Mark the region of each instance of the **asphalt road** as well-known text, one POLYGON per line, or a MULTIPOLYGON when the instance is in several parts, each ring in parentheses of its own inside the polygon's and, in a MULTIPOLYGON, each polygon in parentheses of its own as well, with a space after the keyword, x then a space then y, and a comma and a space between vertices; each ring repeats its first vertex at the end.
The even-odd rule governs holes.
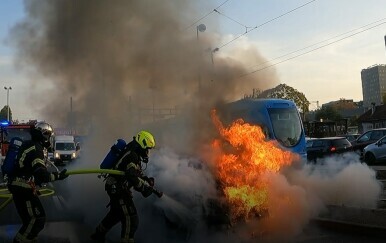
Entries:
MULTIPOLYGON (((104 205, 100 205, 101 212, 94 212, 99 215, 94 222, 90 222, 84 212, 77 210, 66 204, 66 198, 61 196, 61 189, 59 185, 55 187, 57 195, 49 197, 45 197, 41 200, 46 210, 47 218, 46 226, 39 236, 39 243, 53 242, 60 243, 77 243, 92 242, 89 238, 100 218, 105 212, 104 205)), ((147 220, 144 212, 140 212, 141 218, 140 227, 136 236, 137 242, 147 243, 156 242, 174 243, 181 242, 211 242, 215 243, 232 242, 242 242, 246 243, 255 242, 283 242, 283 239, 277 241, 268 235, 261 234, 245 238, 239 238, 234 232, 232 228, 211 231, 207 231, 203 234, 199 236, 190 237, 189 232, 183 230, 179 227, 171 224, 167 219, 159 220, 167 214, 154 210, 152 213, 152 220, 147 220), (156 237, 156 241, 151 235, 162 225, 164 231, 156 237)), ((358 227, 355 225, 345 224, 338 220, 329 220, 325 218, 313 219, 308 226, 304 228, 302 233, 284 241, 292 242, 383 242, 386 235, 386 228, 378 229, 373 226, 368 228, 358 227)), ((11 202, 4 210, 0 211, 0 243, 11 243, 13 238, 20 226, 20 221, 13 205, 11 202)), ((108 237, 109 242, 119 242, 119 228, 115 228, 108 237)), ((92 207, 90 203, 90 211, 92 207)), ((341 210, 336 208, 333 210, 341 210)))
MULTIPOLYGON (((68 194, 68 185, 75 182, 65 181, 67 182, 49 184, 48 186, 56 191, 55 195, 40 198, 47 213, 47 221, 46 226, 39 236, 39 243, 51 242, 62 243, 76 243, 91 242, 89 236, 106 212, 106 198, 93 198, 93 193, 80 191, 81 194, 86 194, 85 198, 79 198, 85 206, 81 208, 75 207, 67 200, 73 196, 68 194)), ((369 221, 378 217, 381 222, 368 225, 360 224, 351 220, 346 221, 341 219, 324 217, 314 219, 303 229, 302 233, 284 241, 292 242, 385 242, 386 232, 386 210, 372 210, 331 207, 330 212, 337 212, 341 215, 347 214, 347 218, 353 217, 362 219, 367 217, 369 221)), ((283 242, 283 238, 278 241, 268 235, 255 235, 248 238, 236 238, 233 228, 213 231, 206 231, 201 235, 192 236, 190 231, 181 227, 190 223, 179 224, 172 220, 183 220, 179 216, 189 217, 183 209, 166 212, 155 207, 143 209, 139 208, 140 224, 136 237, 138 243, 157 242, 173 243, 180 242, 242 242, 247 243, 252 242, 283 242), (156 232, 158 228, 162 228, 160 232, 156 232)), ((0 243, 12 242, 13 238, 20 226, 20 220, 12 202, 0 211, 0 243)), ((119 242, 119 227, 115 227, 110 234, 107 242, 119 242)), ((102 187, 103 182, 98 182, 94 174, 92 187, 98 187, 98 192, 104 195, 102 187)), ((386 172, 386 166, 372 166, 377 170, 386 172)), ((75 183, 86 183, 81 180, 75 183)), ((157 200, 155 196, 150 202, 157 200)))

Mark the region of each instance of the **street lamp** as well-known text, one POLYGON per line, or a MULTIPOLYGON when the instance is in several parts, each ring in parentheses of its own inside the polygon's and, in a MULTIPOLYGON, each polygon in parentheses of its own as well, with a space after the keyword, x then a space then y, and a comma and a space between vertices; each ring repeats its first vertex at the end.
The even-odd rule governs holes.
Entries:
POLYGON ((203 24, 201 24, 196 27, 197 37, 197 41, 199 38, 199 32, 204 32, 206 30, 206 26, 203 24))
POLYGON ((211 51, 211 57, 212 63, 214 66, 214 59, 213 54, 218 51, 219 51, 219 48, 215 47, 217 48, 215 48, 212 50, 211 51))
POLYGON ((10 87, 4 87, 5 90, 7 90, 7 121, 9 121, 9 91, 13 89, 10 87))
MULTIPOLYGON (((206 30, 206 26, 203 24, 199 24, 201 25, 196 26, 197 40, 197 44, 199 44, 199 32, 204 32, 206 30)), ((198 91, 200 94, 201 90, 201 79, 200 70, 198 73, 198 91)))

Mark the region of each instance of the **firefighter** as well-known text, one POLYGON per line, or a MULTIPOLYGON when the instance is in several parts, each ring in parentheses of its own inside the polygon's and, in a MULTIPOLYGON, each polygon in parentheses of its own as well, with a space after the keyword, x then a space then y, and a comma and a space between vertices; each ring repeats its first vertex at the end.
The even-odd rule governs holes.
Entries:
POLYGON ((91 235, 91 239, 100 242, 104 242, 105 236, 108 231, 119 222, 121 222, 121 243, 134 243, 134 235, 137 229, 139 222, 136 208, 134 204, 131 188, 141 193, 144 197, 148 197, 153 193, 154 179, 144 176, 142 169, 142 162, 147 164, 149 159, 148 154, 150 149, 155 148, 155 141, 153 135, 146 131, 140 131, 127 145, 124 153, 114 166, 113 169, 123 171, 125 172, 125 176, 113 175, 109 175, 106 179, 105 188, 110 199, 109 205, 110 209, 108 213, 96 228, 96 231, 91 235))
POLYGON ((65 169, 60 172, 49 172, 45 164, 44 150, 50 147, 50 138, 53 132, 52 126, 45 122, 38 122, 30 130, 31 136, 31 140, 24 141, 16 158, 17 162, 11 180, 9 181, 8 188, 12 195, 18 213, 22 221, 22 225, 15 237, 13 241, 14 243, 37 242, 37 237, 40 231, 44 228, 46 216, 45 211, 39 199, 39 192, 36 187, 44 183, 65 179, 68 176, 65 169))

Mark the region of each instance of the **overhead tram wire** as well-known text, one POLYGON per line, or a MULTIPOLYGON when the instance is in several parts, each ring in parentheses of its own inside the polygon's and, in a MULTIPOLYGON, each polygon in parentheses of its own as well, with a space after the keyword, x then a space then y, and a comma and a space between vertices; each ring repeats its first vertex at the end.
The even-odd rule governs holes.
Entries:
POLYGON ((214 9, 214 13, 215 12, 223 16, 236 23, 242 26, 246 29, 246 33, 248 30, 249 29, 254 27, 249 27, 234 19, 228 16, 223 13, 222 13, 216 9, 214 9))
POLYGON ((243 36, 250 32, 267 24, 284 16, 301 8, 304 7, 309 4, 318 0, 313 0, 304 4, 289 11, 276 17, 265 22, 261 24, 251 28, 250 30, 246 30, 244 33, 239 35, 233 39, 226 43, 225 43, 219 47, 214 48, 218 50, 226 46, 243 36))
POLYGON ((286 59, 281 61, 264 67, 253 71, 251 72, 240 75, 239 78, 240 78, 251 75, 252 74, 266 69, 277 65, 285 62, 299 57, 317 50, 325 47, 336 43, 340 41, 344 40, 348 38, 364 32, 379 26, 385 24, 386 24, 386 22, 383 22, 371 27, 370 27, 347 36, 332 42, 321 46, 300 54, 286 59))
POLYGON ((208 16, 214 12, 219 8, 225 4, 229 1, 231 0, 227 0, 225 1, 214 9, 202 17, 197 20, 187 27, 182 30, 186 30, 192 27, 193 26, 194 26, 200 21, 208 16))
POLYGON ((338 37, 343 36, 358 30, 362 29, 366 27, 382 21, 385 21, 386 19, 386 18, 381 18, 383 19, 378 20, 360 27, 346 32, 329 38, 322 41, 317 42, 308 46, 301 48, 291 52, 278 57, 272 59, 255 65, 250 66, 251 69, 257 67, 261 66, 264 64, 269 63, 275 60, 277 60, 295 53, 305 50, 309 48, 317 45, 334 39, 338 37))

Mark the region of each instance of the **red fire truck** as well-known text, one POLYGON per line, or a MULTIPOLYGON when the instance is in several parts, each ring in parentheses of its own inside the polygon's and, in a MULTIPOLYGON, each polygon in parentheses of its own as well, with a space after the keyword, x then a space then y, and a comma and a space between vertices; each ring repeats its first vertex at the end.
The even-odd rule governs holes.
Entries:
POLYGON ((23 140, 27 140, 31 139, 30 130, 33 125, 31 123, 23 124, 12 124, 8 125, 2 122, 1 127, 0 136, 1 156, 1 161, 3 161, 8 150, 9 142, 13 137, 18 137, 22 139, 23 140))

